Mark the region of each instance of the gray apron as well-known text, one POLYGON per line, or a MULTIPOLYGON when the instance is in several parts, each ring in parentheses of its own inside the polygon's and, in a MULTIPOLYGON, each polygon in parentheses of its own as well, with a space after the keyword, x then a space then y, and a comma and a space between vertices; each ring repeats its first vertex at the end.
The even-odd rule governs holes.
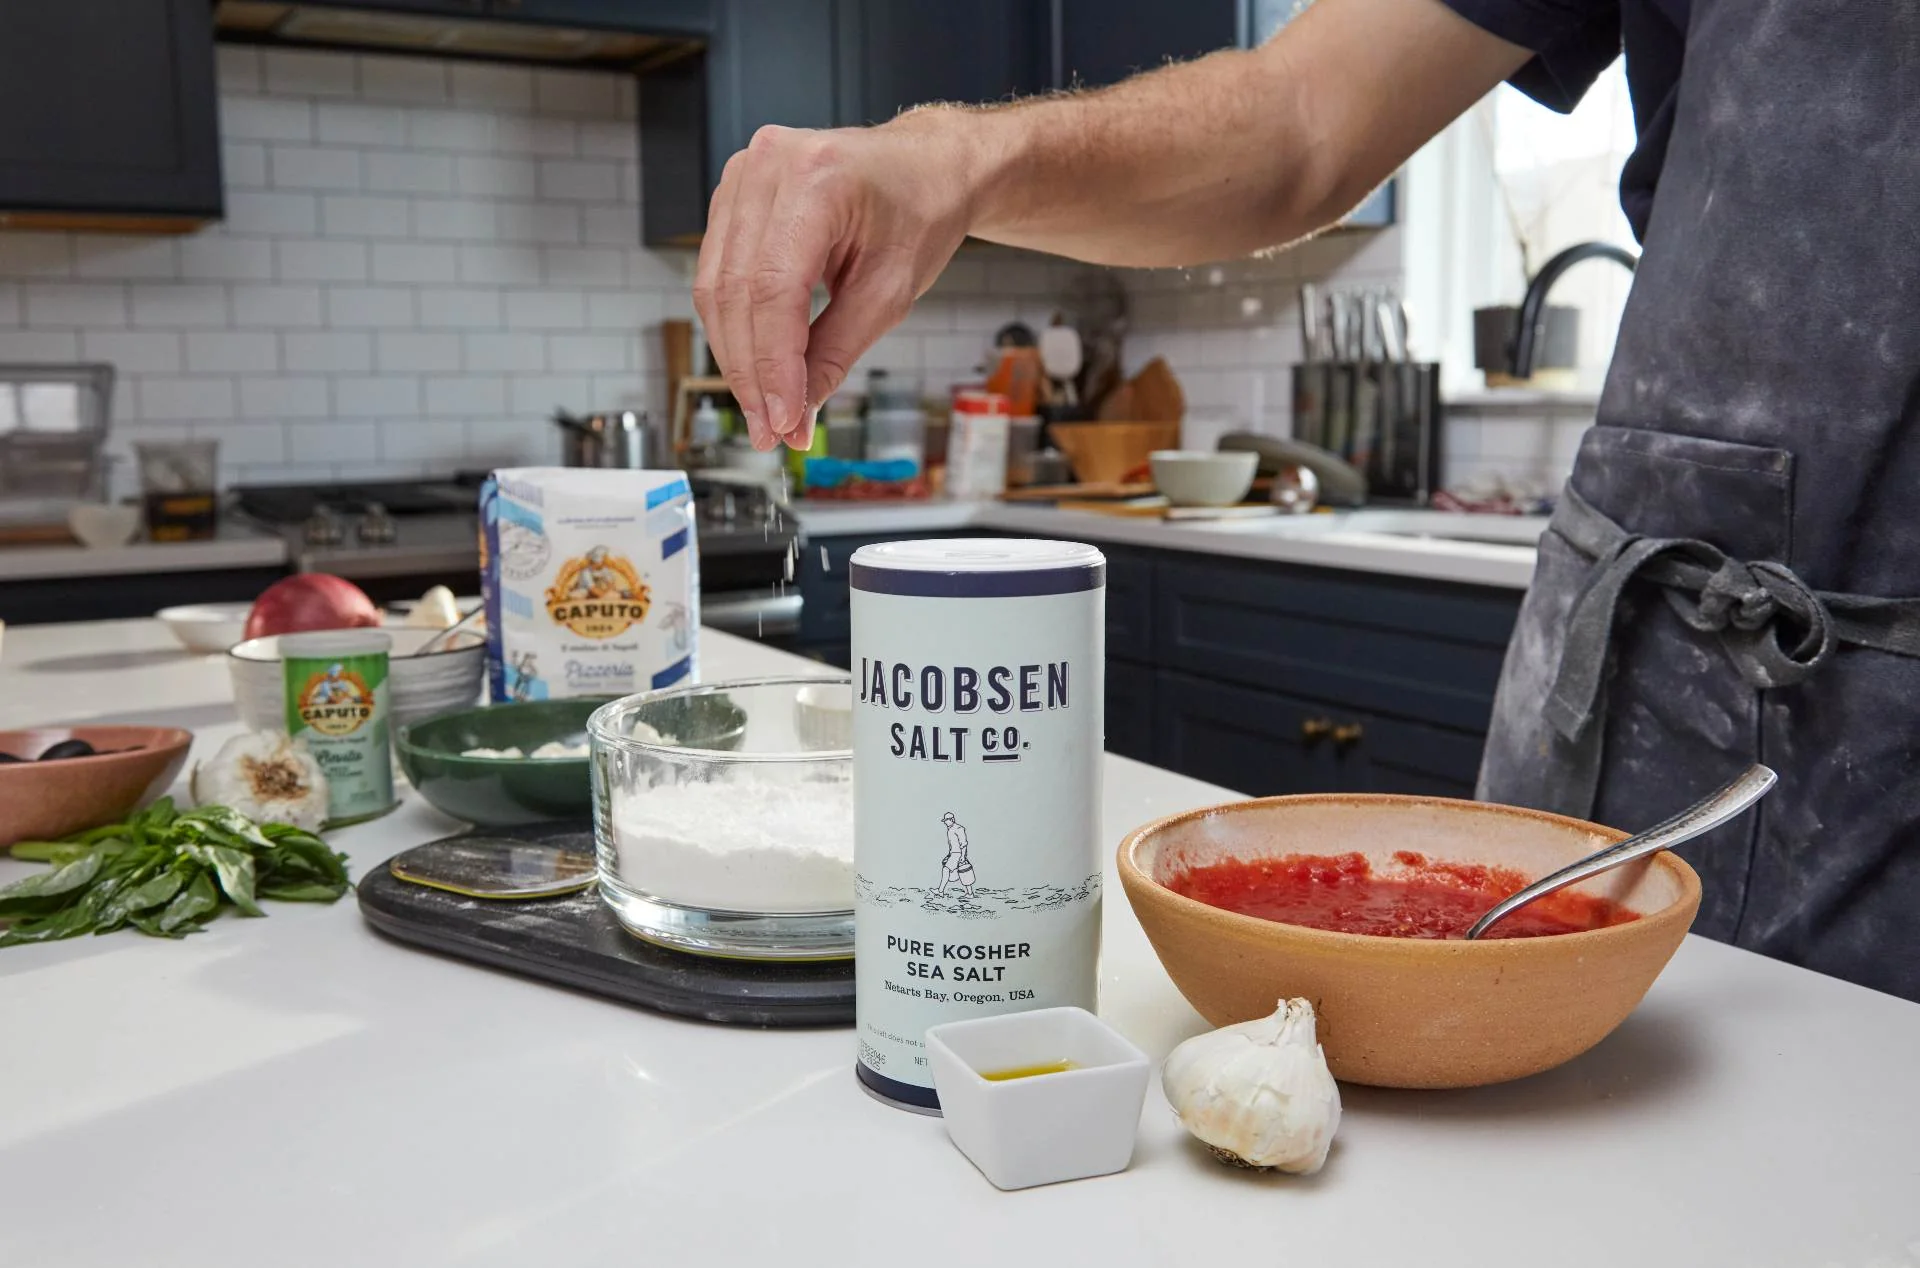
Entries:
POLYGON ((1541 556, 1506 660, 1479 795, 1641 830, 1760 760, 1780 771, 1781 783, 1756 811, 1682 849, 1706 890, 1695 932, 1920 1001, 1920 599, 1920 407, 1920 5, 1906 0, 1695 0, 1671 140, 1608 383, 1541 556))

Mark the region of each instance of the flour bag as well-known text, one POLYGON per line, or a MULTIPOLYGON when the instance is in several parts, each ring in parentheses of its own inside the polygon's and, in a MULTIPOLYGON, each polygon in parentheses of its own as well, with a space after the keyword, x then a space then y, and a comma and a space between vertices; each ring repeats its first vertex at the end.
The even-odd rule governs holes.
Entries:
POLYGON ((697 667, 698 565, 691 489, 680 471, 523 468, 495 470, 480 492, 481 573, 488 634, 488 668, 492 699, 496 702, 587 696, 619 696, 659 688, 693 677, 697 667))

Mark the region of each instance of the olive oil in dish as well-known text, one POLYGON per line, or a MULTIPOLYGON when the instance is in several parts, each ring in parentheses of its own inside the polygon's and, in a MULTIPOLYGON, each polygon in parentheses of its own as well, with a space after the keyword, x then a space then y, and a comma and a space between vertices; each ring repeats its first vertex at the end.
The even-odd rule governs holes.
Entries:
POLYGON ((1099 765, 1103 745, 1104 557, 1092 546, 1051 541, 951 539, 863 546, 851 559, 857 1076, 867 1091, 896 1106, 931 1113, 940 1108, 923 1040, 927 1028, 945 1022, 1058 1006, 1095 1009, 1100 922, 1099 765))

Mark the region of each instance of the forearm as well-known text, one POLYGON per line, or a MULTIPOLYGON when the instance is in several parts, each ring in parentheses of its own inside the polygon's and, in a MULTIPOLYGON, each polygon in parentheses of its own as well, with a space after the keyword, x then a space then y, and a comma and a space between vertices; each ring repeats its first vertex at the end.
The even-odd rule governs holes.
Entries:
POLYGON ((968 231, 979 238, 1110 264, 1166 267, 1239 256, 1301 238, 1350 211, 1435 131, 1523 63, 1527 53, 1474 28, 1435 0, 1324 0, 1258 50, 1221 52, 1094 92, 1066 94, 985 110, 938 106, 914 112, 887 126, 942 135, 963 156, 973 197, 968 231))

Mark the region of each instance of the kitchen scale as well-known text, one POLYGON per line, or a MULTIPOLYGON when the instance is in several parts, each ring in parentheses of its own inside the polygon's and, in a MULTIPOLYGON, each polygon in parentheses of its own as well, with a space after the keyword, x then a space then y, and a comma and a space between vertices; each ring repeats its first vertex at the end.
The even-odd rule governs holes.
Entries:
POLYGON ((766 1027, 851 1025, 854 1018, 853 961, 769 962, 699 956, 655 946, 625 931, 594 889, 594 839, 590 824, 565 822, 464 833, 408 850, 368 872, 356 887, 361 914, 377 932, 415 946, 653 1010, 723 1024, 766 1027))

